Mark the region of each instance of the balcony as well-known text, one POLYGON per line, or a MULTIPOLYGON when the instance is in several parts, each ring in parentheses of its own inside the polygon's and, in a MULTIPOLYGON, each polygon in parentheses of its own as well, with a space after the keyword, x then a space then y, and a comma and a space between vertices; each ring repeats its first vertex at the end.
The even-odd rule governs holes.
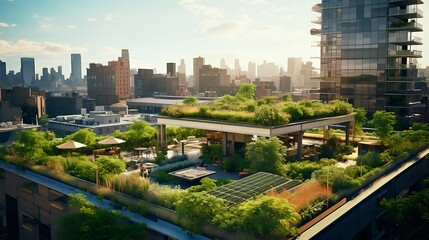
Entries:
POLYGON ((394 76, 390 77, 386 77, 386 82, 396 82, 400 83, 401 82, 407 83, 414 82, 418 82, 425 81, 426 78, 424 77, 419 77, 401 76, 394 76))
POLYGON ((322 21, 321 17, 315 17, 317 18, 313 18, 311 21, 312 23, 317 24, 321 24, 322 22, 322 21))
POLYGON ((395 17, 402 20, 405 20, 413 18, 422 18, 423 16, 423 11, 422 11, 415 6, 411 6, 413 7, 407 7, 406 9, 394 8, 390 8, 389 11, 389 16, 391 17, 395 17))
POLYGON ((389 27, 388 30, 393 31, 401 31, 405 30, 413 32, 418 32, 423 31, 423 25, 414 21, 407 22, 401 21, 395 21, 397 22, 392 22, 389 27))
POLYGON ((397 36, 399 37, 393 37, 389 38, 389 44, 401 45, 422 45, 422 38, 414 36, 415 37, 403 37, 397 36))
POLYGON ((421 58, 422 56, 422 51, 414 50, 397 50, 395 51, 389 51, 387 57, 404 57, 417 58, 421 58))
POLYGON ((318 36, 321 35, 321 29, 312 28, 310 31, 310 34, 314 36, 318 36))
POLYGON ((387 69, 417 69, 421 68, 420 64, 415 64, 411 63, 405 64, 394 63, 391 63, 387 64, 387 69))
POLYGON ((316 4, 312 7, 312 11, 319 13, 321 13, 323 8, 323 7, 322 3, 318 3, 316 4))
POLYGON ((407 6, 412 5, 423 4, 423 1, 421 0, 389 0, 389 6, 396 7, 407 6))

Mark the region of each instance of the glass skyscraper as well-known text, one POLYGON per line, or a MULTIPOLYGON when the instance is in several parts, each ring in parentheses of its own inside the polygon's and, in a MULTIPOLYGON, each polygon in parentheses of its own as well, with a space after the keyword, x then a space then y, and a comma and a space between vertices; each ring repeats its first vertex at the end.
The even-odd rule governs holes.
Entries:
POLYGON ((81 54, 71 54, 71 74, 70 78, 72 82, 77 82, 82 80, 81 65, 81 54))
POLYGON ((417 59, 423 57, 421 52, 414 48, 422 43, 421 39, 414 34, 422 31, 422 26, 419 22, 423 16, 422 12, 418 9, 418 5, 424 3, 420 0, 323 0, 321 4, 314 5, 313 10, 321 13, 321 21, 312 21, 321 24, 321 29, 313 29, 312 33, 321 35, 320 45, 321 49, 321 93, 320 98, 324 101, 342 98, 353 104, 357 108, 365 108, 370 115, 379 110, 395 111, 404 127, 414 122, 420 121, 425 106, 421 103, 421 91, 415 87, 416 83, 422 80, 417 59))
POLYGON ((22 82, 23 86, 30 86, 35 79, 35 59, 33 58, 21 58, 21 72, 22 82))

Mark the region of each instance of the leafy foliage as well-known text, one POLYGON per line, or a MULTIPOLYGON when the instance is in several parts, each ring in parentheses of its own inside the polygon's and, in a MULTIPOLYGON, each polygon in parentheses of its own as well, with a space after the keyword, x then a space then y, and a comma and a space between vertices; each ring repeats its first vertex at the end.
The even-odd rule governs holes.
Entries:
POLYGON ((219 212, 219 213, 214 220, 215 223, 223 228, 244 232, 257 237, 259 239, 285 239, 298 234, 298 230, 293 226, 299 222, 300 217, 291 205, 286 200, 278 198, 266 196, 260 196, 253 200, 244 202, 230 209, 230 211, 219 212))
POLYGON ((256 88, 257 87, 253 84, 248 83, 244 83, 239 86, 239 90, 237 94, 236 93, 236 97, 240 98, 249 99, 253 99, 255 94, 256 88))
POLYGON ((149 123, 145 121, 133 121, 133 122, 130 126, 128 131, 125 134, 126 145, 129 149, 130 148, 138 146, 144 146, 148 147, 155 144, 151 141, 154 141, 156 135, 156 131, 154 127, 151 127, 149 123))
POLYGON ((50 132, 43 132, 36 129, 29 130, 24 130, 18 133, 17 134, 18 138, 12 145, 18 155, 28 160, 33 160, 31 161, 37 160, 43 158, 46 154, 46 152, 53 152, 55 147, 56 142, 53 142, 54 134, 50 132))
POLYGON ((191 96, 187 96, 182 102, 184 103, 182 104, 189 105, 197 105, 199 100, 198 99, 198 98, 191 96))
POLYGON ((94 204, 86 200, 85 196, 81 194, 69 195, 69 203, 72 207, 76 208, 76 212, 68 214, 59 219, 58 238, 64 240, 80 239, 85 240, 122 239, 145 239, 145 225, 140 223, 135 223, 131 221, 121 213, 100 208, 95 207, 94 204))
POLYGON ((193 192, 195 193, 190 193, 184 196, 176 202, 176 211, 180 221, 182 221, 184 226, 188 229, 196 232, 200 232, 201 226, 212 222, 212 220, 217 213, 226 211, 226 207, 222 200, 213 196, 205 194, 205 192, 193 192))
POLYGON ((214 189, 218 187, 216 183, 216 180, 210 179, 212 178, 204 177, 206 178, 202 178, 200 182, 201 183, 200 185, 196 185, 191 187, 187 189, 189 193, 190 192, 197 192, 208 191, 214 189))
POLYGON ((373 114, 373 119, 371 120, 371 124, 376 128, 375 132, 376 136, 377 136, 383 141, 392 133, 394 129, 394 125, 396 124, 396 117, 394 113, 392 112, 387 112, 383 110, 384 111, 378 111, 373 114))
POLYGON ((126 165, 125 164, 122 160, 105 156, 100 156, 95 160, 95 164, 97 167, 100 180, 104 180, 105 179, 109 176, 118 174, 124 172, 125 170, 126 165))
POLYGON ((255 122, 265 126, 273 126, 286 124, 288 123, 288 119, 282 115, 278 109, 276 107, 267 105, 263 105, 256 108, 255 115, 255 122))
POLYGON ((381 205, 387 209, 388 217, 389 222, 393 225, 396 226, 395 230, 397 230, 402 239, 422 239, 422 236, 429 236, 429 230, 427 227, 429 223, 429 189, 425 189, 419 192, 415 192, 405 196, 399 197, 392 199, 386 199, 382 200, 381 205))
POLYGON ((276 137, 272 137, 268 139, 261 137, 254 142, 249 143, 246 147, 246 158, 250 163, 250 170, 253 172, 267 172, 280 175, 284 174, 283 162, 285 158, 286 154, 286 148, 283 144, 283 142, 276 137))

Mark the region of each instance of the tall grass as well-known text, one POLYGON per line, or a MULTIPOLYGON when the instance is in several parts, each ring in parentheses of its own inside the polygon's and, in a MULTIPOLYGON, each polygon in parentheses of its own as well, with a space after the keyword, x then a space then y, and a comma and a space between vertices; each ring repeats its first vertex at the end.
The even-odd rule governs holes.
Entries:
POLYGON ((295 190, 291 192, 291 191, 286 190, 279 193, 275 191, 268 192, 268 195, 280 198, 287 199, 294 207, 297 212, 298 212, 307 207, 317 199, 326 199, 332 194, 332 190, 322 186, 318 182, 314 181, 309 181, 302 184, 295 190))
POLYGON ((105 179, 104 184, 105 187, 133 196, 137 198, 143 198, 146 194, 149 188, 150 184, 149 180, 142 178, 137 174, 132 174, 126 175, 122 174, 120 175, 114 175, 109 177, 105 179))

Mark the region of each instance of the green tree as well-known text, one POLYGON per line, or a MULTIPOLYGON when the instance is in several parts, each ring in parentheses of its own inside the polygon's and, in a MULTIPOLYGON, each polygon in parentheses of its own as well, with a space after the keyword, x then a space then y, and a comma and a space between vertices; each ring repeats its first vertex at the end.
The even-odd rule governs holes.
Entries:
POLYGON ((55 143, 52 142, 53 138, 53 134, 48 132, 42 132, 35 129, 29 130, 24 130, 18 133, 17 134, 18 138, 12 145, 18 155, 26 159, 31 160, 36 160, 40 158, 45 154, 45 150, 50 150, 55 143))
POLYGON ((42 125, 48 123, 49 119, 49 118, 48 114, 44 114, 39 118, 38 119, 38 123, 42 125))
POLYGON ((76 132, 65 137, 64 140, 73 140, 84 144, 88 146, 97 144, 96 143, 96 135, 91 129, 85 128, 76 132))
POLYGON ((376 111, 373 116, 373 118, 371 121, 372 126, 377 129, 375 131, 376 136, 378 136, 383 142, 392 133, 394 129, 394 125, 396 124, 396 117, 394 113, 392 112, 387 112, 383 110, 384 111, 376 111))
POLYGON ((362 133, 362 128, 367 121, 366 114, 366 112, 364 108, 356 108, 355 110, 356 114, 355 121, 355 131, 358 133, 362 133))
POLYGON ((106 156, 99 156, 95 161, 96 166, 97 166, 99 177, 102 181, 103 180, 107 177, 106 176, 119 174, 125 171, 125 164, 122 160, 118 159, 116 159, 106 156))
POLYGON ((300 217, 291 204, 290 204, 284 199, 266 196, 260 196, 255 199, 249 200, 231 208, 229 212, 219 212, 214 221, 217 224, 224 228, 247 233, 255 236, 259 239, 285 239, 298 234, 298 229, 294 227, 300 220, 300 217))
POLYGON ((283 162, 286 156, 286 148, 283 144, 283 142, 276 137, 271 137, 268 139, 261 137, 254 142, 249 143, 246 147, 246 151, 245 155, 246 159, 250 162, 250 170, 253 172, 267 172, 280 175, 284 174, 283 162))
POLYGON ((156 131, 154 127, 151 127, 149 123, 145 121, 134 121, 129 128, 129 130, 125 133, 126 137, 127 145, 132 147, 141 146, 150 146, 152 141, 154 140, 156 135, 156 131))
POLYGON ((429 189, 425 189, 419 192, 415 192, 408 195, 391 199, 385 199, 381 201, 381 205, 387 209, 387 218, 390 224, 394 226, 394 231, 397 231, 402 239, 424 239, 424 236, 429 236, 429 228, 427 227, 429 224, 429 189))
POLYGON ((239 90, 237 94, 236 93, 236 97, 247 99, 253 99, 255 95, 256 87, 254 84, 246 83, 244 83, 239 86, 239 90))
POLYGON ((287 93, 282 96, 282 100, 286 102, 292 102, 292 100, 293 102, 292 97, 290 93, 287 93))
POLYGON ((227 211, 224 202, 220 199, 210 195, 208 195, 204 192, 197 192, 195 193, 190 193, 185 195, 175 203, 176 207, 176 211, 179 219, 186 228, 192 231, 199 232, 201 231, 201 227, 202 225, 211 223, 216 214, 220 212, 227 211))
POLYGON ((87 240, 103 240, 108 239, 117 240, 128 239, 126 240, 145 239, 145 224, 132 222, 125 216, 121 213, 96 207, 93 203, 87 201, 83 194, 69 195, 69 202, 70 206, 76 209, 76 212, 67 214, 59 219, 58 238, 62 240, 72 240, 76 239, 87 240))
POLYGON ((191 96, 187 96, 182 102, 184 103, 182 104, 189 105, 197 105, 199 101, 198 98, 191 96))

